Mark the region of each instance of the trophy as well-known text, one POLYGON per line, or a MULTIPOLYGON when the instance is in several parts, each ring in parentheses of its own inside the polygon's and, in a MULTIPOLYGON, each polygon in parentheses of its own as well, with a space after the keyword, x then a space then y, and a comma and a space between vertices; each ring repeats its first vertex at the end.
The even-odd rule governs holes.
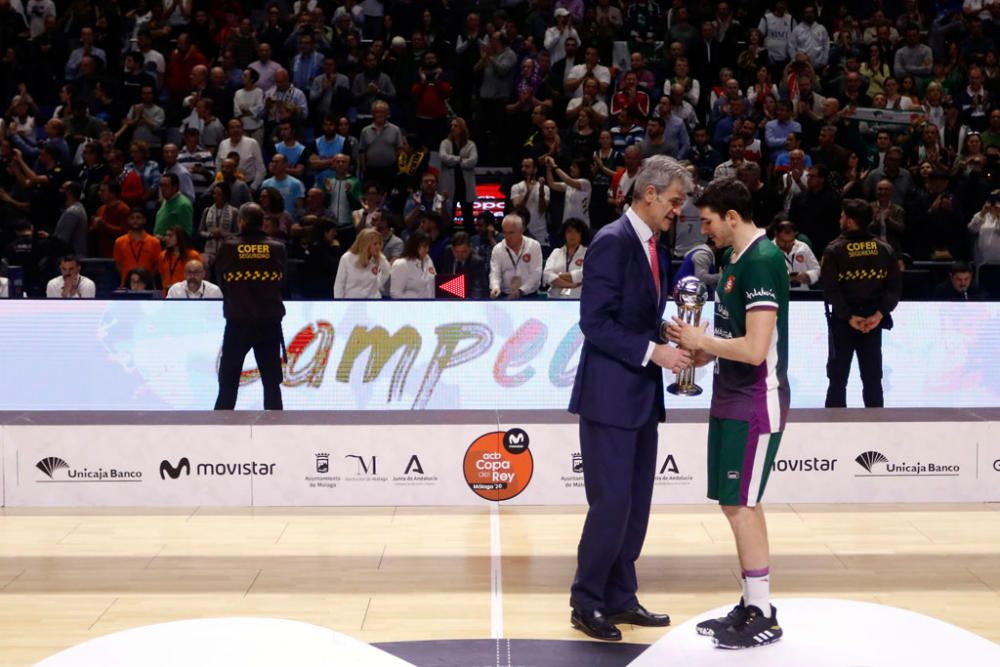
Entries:
MULTIPOLYGON (((695 276, 688 276, 679 280, 674 289, 673 296, 678 309, 678 316, 686 323, 696 327, 700 324, 702 310, 707 298, 707 289, 704 283, 695 276)), ((674 383, 670 385, 666 390, 672 394, 682 396, 696 396, 702 393, 703 389, 694 383, 696 368, 692 365, 676 374, 674 383)), ((661 326, 661 335, 666 341, 666 321, 661 326)))

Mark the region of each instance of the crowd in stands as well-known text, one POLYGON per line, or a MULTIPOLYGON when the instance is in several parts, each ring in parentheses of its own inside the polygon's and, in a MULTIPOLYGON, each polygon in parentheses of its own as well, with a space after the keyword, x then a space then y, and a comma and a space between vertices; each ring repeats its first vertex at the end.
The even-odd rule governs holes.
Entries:
MULTIPOLYGON (((27 296, 91 297, 103 290, 87 267, 112 266, 114 293, 155 292, 168 298, 216 298, 213 259, 222 241, 238 232, 239 206, 252 201, 264 207, 266 233, 287 243, 295 268, 292 295, 304 298, 434 298, 436 275, 467 274, 471 295, 483 298, 578 298, 588 238, 627 207, 632 181, 644 158, 664 154, 685 162, 700 187, 714 178, 738 177, 753 193, 755 223, 768 228, 788 259, 790 280, 800 293, 815 289, 822 250, 838 235, 842 199, 859 197, 872 203, 873 230, 915 275, 942 266, 940 289, 928 279, 908 296, 951 298, 946 272, 972 278, 958 299, 991 291, 1000 253, 1000 2, 985 0, 786 1, 566 0, 0 0, 0 277, 17 267, 27 296), (499 182, 505 197, 503 209, 479 210, 477 187, 499 182)), ((660 239, 678 265, 711 281, 717 258, 702 236, 693 194, 670 233, 660 239)))

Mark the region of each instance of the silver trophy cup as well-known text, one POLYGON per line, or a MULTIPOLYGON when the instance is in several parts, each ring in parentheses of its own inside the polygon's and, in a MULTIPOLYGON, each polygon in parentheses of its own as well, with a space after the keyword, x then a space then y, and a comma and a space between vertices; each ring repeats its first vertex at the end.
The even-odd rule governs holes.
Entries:
MULTIPOLYGON (((678 311, 678 316, 685 322, 693 326, 699 326, 703 307, 707 299, 708 293, 705 284, 695 276, 689 276, 679 280, 675 287, 673 295, 678 311)), ((676 374, 674 383, 669 386, 667 391, 672 394, 680 396, 696 396, 701 394, 703 390, 694 382, 696 369, 693 365, 676 374)), ((667 323, 663 323, 663 337, 666 341, 665 329, 667 323)))

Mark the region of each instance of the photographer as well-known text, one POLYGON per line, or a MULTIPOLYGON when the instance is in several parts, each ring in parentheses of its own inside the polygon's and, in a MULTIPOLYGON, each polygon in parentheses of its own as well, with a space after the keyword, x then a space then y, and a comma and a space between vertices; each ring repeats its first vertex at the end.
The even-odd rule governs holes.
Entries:
POLYGON ((241 373, 246 354, 253 348, 263 386, 264 410, 283 410, 280 386, 283 378, 281 359, 284 345, 281 324, 284 315, 283 294, 286 266, 286 250, 284 244, 265 235, 262 230, 265 213, 259 205, 250 203, 240 207, 239 220, 241 234, 225 241, 219 249, 216 261, 216 270, 223 293, 226 324, 219 367, 219 391, 214 410, 231 410, 235 408, 241 373))
POLYGON ((968 225, 969 232, 975 237, 974 258, 977 267, 986 264, 1000 264, 1000 190, 993 190, 980 211, 974 215, 968 225))

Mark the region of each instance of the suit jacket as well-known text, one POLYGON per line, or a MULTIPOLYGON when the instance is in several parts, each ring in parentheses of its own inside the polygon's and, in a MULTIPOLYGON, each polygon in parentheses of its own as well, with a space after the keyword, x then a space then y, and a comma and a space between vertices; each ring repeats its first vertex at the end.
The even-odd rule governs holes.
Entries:
POLYGON ((442 253, 441 263, 435 265, 438 274, 446 275, 462 273, 467 276, 468 296, 474 299, 484 299, 488 297, 488 276, 487 265, 485 261, 473 253, 465 262, 460 272, 455 270, 455 259, 450 244, 442 253))
POLYGON ((659 336, 659 326, 667 297, 669 257, 665 249, 658 245, 661 292, 658 299, 645 248, 625 215, 599 230, 588 249, 580 308, 580 324, 584 340, 569 408, 570 412, 595 422, 625 429, 639 429, 655 415, 659 421, 665 421, 665 413, 662 369, 651 361, 645 367, 641 366, 650 342, 663 342, 659 336))

